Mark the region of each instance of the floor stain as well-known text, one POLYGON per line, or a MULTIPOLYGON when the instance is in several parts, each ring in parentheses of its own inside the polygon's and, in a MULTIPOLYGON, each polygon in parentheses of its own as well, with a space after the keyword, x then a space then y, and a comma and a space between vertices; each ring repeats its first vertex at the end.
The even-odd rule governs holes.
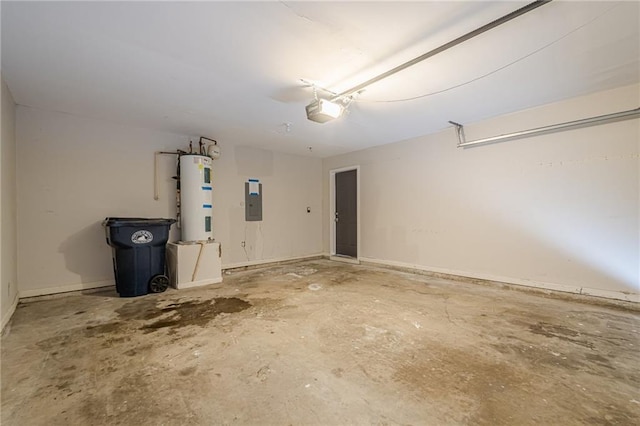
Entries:
POLYGON ((336 368, 332 370, 331 369, 332 374, 336 377, 338 378, 342 378, 344 373, 344 370, 341 368, 336 368))
MULTIPOLYGON (((227 298, 221 297, 212 300, 198 301, 189 301, 181 303, 175 303, 162 308, 162 313, 168 313, 168 316, 159 319, 149 324, 144 325, 139 328, 147 333, 153 332, 159 329, 168 328, 173 330, 193 325, 203 327, 220 314, 228 314, 240 312, 250 308, 252 304, 244 300, 234 297, 227 298)), ((154 318, 158 317, 154 312, 154 318)))
POLYGON ((403 361, 397 366, 392 377, 397 382, 414 391, 414 398, 421 400, 435 400, 442 404, 452 404, 452 412, 455 404, 458 412, 451 414, 453 423, 476 424, 492 424, 492 419, 507 418, 513 412, 518 413, 518 408, 513 403, 515 394, 529 388, 530 378, 526 375, 506 363, 490 360, 476 352, 430 344, 422 349, 421 353, 427 356, 419 356, 415 354, 402 356, 403 361), (511 393, 511 397, 507 403, 503 394, 511 393))
POLYGON ((179 371, 179 374, 182 376, 188 376, 192 375, 196 372, 197 368, 194 366, 190 367, 188 367, 183 369, 179 371))
POLYGON ((145 353, 153 349, 153 345, 151 344, 142 344, 134 347, 124 352, 123 351, 124 355, 131 357, 135 357, 145 353))
POLYGON ((610 360, 600 355, 594 354, 586 354, 585 356, 587 360, 591 361, 599 366, 611 369, 615 369, 614 368, 611 364, 610 360))
POLYGON ((109 334, 121 333, 128 328, 127 322, 120 321, 114 321, 94 326, 88 326, 85 328, 84 335, 87 337, 102 337, 109 334))
POLYGON ((551 324, 543 322, 539 322, 529 326, 529 331, 535 334, 542 335, 550 338, 554 337, 559 339, 591 349, 595 349, 593 343, 583 339, 578 339, 573 337, 578 337, 582 334, 576 331, 564 326, 551 324))
POLYGON ((380 424, 466 424, 489 425, 588 424, 640 424, 638 349, 640 345, 640 309, 622 310, 514 291, 507 294, 498 288, 326 261, 315 261, 225 274, 225 284, 125 299, 109 296, 75 296, 22 306, 16 311, 11 332, 2 337, 2 424, 91 424, 97 426, 123 424, 350 424, 358 421, 380 424), (324 291, 312 293, 307 286, 318 283, 324 291))
POLYGON ((542 366, 554 367, 559 369, 559 371, 565 370, 572 371, 583 371, 588 369, 585 363, 579 361, 574 353, 568 354, 564 353, 554 352, 544 347, 536 346, 523 343, 496 343, 490 345, 497 351, 511 359, 517 358, 523 366, 527 366, 527 368, 534 368, 542 366))

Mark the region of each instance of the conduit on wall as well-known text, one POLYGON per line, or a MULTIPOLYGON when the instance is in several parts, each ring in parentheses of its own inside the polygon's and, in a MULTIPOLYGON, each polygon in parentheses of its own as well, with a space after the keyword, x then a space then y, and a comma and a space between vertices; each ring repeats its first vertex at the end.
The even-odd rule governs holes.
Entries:
POLYGON ((464 129, 463 125, 449 120, 449 123, 455 127, 459 142, 457 147, 464 148, 506 141, 516 139, 566 130, 632 119, 640 117, 640 108, 582 119, 516 132, 501 135, 472 141, 466 141, 464 133, 464 129))

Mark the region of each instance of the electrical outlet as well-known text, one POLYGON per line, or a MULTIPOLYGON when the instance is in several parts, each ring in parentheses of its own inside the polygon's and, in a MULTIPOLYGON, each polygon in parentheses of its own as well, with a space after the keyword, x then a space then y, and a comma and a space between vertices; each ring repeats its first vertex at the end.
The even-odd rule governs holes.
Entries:
POLYGON ((245 241, 241 241, 241 247, 243 247, 243 249, 246 245, 245 241))

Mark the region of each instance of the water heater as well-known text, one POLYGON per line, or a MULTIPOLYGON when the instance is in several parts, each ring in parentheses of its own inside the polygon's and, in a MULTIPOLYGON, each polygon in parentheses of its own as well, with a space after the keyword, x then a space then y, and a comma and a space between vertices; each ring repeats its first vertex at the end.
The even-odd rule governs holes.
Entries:
POLYGON ((213 199, 212 194, 213 190, 212 183, 212 158, 207 156, 191 154, 180 155, 180 204, 182 241, 207 241, 213 239, 212 228, 213 199))

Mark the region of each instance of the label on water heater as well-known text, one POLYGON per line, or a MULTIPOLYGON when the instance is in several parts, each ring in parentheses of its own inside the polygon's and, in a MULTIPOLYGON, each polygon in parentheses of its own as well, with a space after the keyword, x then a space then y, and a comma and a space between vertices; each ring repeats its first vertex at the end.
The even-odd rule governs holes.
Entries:
POLYGON ((200 156, 193 156, 193 162, 194 164, 205 165, 210 166, 212 163, 212 159, 208 157, 200 156))
POLYGON ((153 239, 153 234, 150 232, 146 230, 141 230, 134 233, 133 233, 131 237, 131 241, 135 244, 145 244, 151 242, 153 239))

